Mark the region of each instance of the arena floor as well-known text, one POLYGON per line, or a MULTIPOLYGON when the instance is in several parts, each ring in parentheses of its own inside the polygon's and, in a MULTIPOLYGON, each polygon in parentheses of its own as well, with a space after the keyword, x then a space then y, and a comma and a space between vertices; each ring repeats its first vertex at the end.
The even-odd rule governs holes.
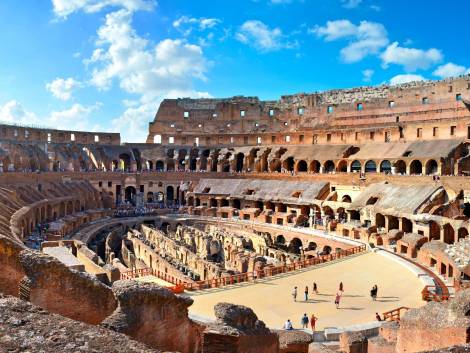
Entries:
POLYGON ((270 328, 281 328, 286 319, 291 319, 295 328, 299 328, 301 316, 306 312, 309 317, 313 313, 318 317, 317 330, 329 327, 342 327, 375 321, 375 312, 382 313, 402 306, 413 307, 419 307, 425 304, 420 298, 423 285, 416 275, 403 266, 390 259, 375 253, 369 253, 318 268, 305 269, 295 273, 291 273, 259 282, 203 291, 188 293, 194 300, 194 304, 189 308, 190 314, 207 319, 214 319, 213 306, 219 302, 227 302, 249 306, 270 328), (311 293, 313 281, 318 284, 319 294, 309 296, 308 302, 304 302, 304 289, 307 284, 311 293), (339 309, 335 308, 334 301, 341 280, 345 286, 339 309), (371 301, 370 290, 375 283, 379 288, 377 301, 371 301), (298 293, 297 302, 293 302, 292 293, 293 286, 298 286, 298 293))

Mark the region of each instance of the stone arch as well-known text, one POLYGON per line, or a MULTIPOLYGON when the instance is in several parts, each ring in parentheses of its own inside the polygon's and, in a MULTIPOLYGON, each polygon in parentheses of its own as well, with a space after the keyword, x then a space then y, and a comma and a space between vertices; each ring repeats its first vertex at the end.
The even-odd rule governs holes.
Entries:
POLYGON ((315 242, 309 242, 308 245, 307 250, 309 251, 313 251, 317 249, 317 243, 315 242))
POLYGON ((412 221, 407 218, 403 217, 402 220, 402 231, 405 233, 412 233, 413 227, 412 221))
POLYGON ((147 168, 147 170, 151 170, 155 169, 153 167, 153 162, 149 160, 147 160, 145 164, 146 164, 147 168))
POLYGON ((153 203, 154 201, 154 196, 153 192, 147 192, 147 202, 149 203, 153 203))
POLYGON ((167 171, 175 171, 175 160, 173 159, 169 159, 167 162, 167 171))
POLYGON ((340 160, 337 165, 337 168, 336 168, 338 172, 342 172, 343 173, 347 172, 347 161, 345 160, 340 160))
POLYGON ((211 198, 209 202, 210 207, 217 207, 217 200, 215 198, 211 198))
POLYGON ((429 240, 440 240, 440 228, 438 224, 434 221, 430 221, 429 224, 429 240))
POLYGON ((281 163, 279 159, 273 159, 269 164, 269 168, 271 172, 281 172, 281 163))
POLYGON ((122 169, 125 171, 129 171, 131 167, 131 159, 130 155, 126 153, 123 153, 119 155, 119 160, 121 169, 122 169))
POLYGON ((309 172, 318 173, 320 172, 321 166, 320 162, 316 160, 314 160, 310 162, 309 167, 309 172))
POLYGON ((376 226, 378 227, 385 228, 385 219, 384 215, 380 214, 381 213, 376 213, 376 226))
POLYGON ((164 170, 164 162, 161 160, 157 160, 155 164, 155 170, 159 172, 163 172, 164 170))
POLYGON ((281 234, 282 235, 277 235, 276 238, 276 244, 279 245, 284 245, 286 244, 286 240, 284 236, 281 234))
POLYGON ((174 192, 174 187, 170 185, 166 187, 166 196, 167 202, 173 202, 174 200, 175 193, 174 192))
POLYGON ((362 166, 360 162, 361 161, 355 160, 351 163, 350 171, 351 169, 351 172, 361 172, 362 166))
POLYGON ((242 154, 241 152, 236 155, 236 160, 235 171, 238 172, 242 172, 244 169, 244 161, 245 157, 243 153, 242 154))
POLYGON ((365 172, 369 173, 373 173, 377 172, 377 166, 375 161, 371 160, 370 160, 365 163, 365 172))
POLYGON ((343 195, 342 200, 340 201, 344 202, 351 203, 352 201, 351 197, 348 195, 343 195))
POLYGON ((324 164, 324 172, 326 173, 330 173, 335 171, 335 165, 333 161, 331 160, 326 160, 324 164))
POLYGON ((329 217, 331 218, 329 219, 333 219, 335 214, 333 209, 332 208, 328 206, 324 206, 323 209, 323 213, 329 217))
POLYGON ((396 174, 406 174, 406 162, 402 160, 398 160, 394 163, 395 173, 396 174))
POLYGON ((241 209, 241 203, 239 199, 233 199, 233 207, 239 210, 241 209))
POLYGON ((383 173, 387 174, 391 173, 392 169, 392 166, 390 161, 388 160, 383 160, 380 164, 380 172, 383 173))
POLYGON ((303 249, 303 245, 301 240, 299 238, 295 237, 289 243, 288 248, 288 252, 290 252, 296 254, 300 254, 302 249, 303 249))
POLYGON ((425 169, 426 175, 434 175, 438 173, 438 163, 433 159, 426 161, 425 169))
POLYGON ((323 254, 330 254, 332 250, 332 248, 330 246, 326 245, 323 248, 323 254))
POLYGON ((306 161, 304 160, 300 160, 297 162, 296 171, 297 172, 307 172, 308 170, 308 166, 306 161))
POLYGON ((447 244, 453 244, 455 240, 455 232, 453 228, 450 224, 449 225, 448 223, 443 226, 443 242, 447 244))
POLYGON ((133 186, 127 186, 125 189, 125 201, 134 204, 135 202, 136 188, 133 186))
POLYGON ((418 175, 422 174, 422 163, 418 160, 413 160, 410 164, 409 171, 410 175, 418 175))
POLYGON ((463 239, 467 237, 468 237, 469 233, 467 229, 463 227, 462 227, 458 229, 458 240, 463 239))
POLYGON ((288 157, 283 161, 282 166, 284 169, 285 170, 290 172, 294 171, 294 167, 295 163, 294 161, 294 157, 288 157))

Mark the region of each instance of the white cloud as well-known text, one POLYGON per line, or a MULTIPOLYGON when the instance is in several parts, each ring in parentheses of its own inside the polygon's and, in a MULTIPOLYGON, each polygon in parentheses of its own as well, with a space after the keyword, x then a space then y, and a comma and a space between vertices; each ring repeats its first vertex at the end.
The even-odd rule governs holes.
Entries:
POLYGON ((328 21, 325 26, 317 26, 309 30, 310 33, 316 34, 318 38, 323 38, 327 41, 333 41, 341 39, 349 39, 349 44, 340 51, 341 57, 344 62, 351 63, 359 61, 369 55, 378 53, 381 49, 387 45, 389 41, 386 29, 382 24, 374 22, 365 21, 361 21, 359 25, 355 25, 348 20, 338 20, 334 21, 328 21))
POLYGON ((141 10, 148 11, 152 10, 158 3, 154 0, 52 0, 53 10, 56 16, 64 18, 75 12, 82 11, 86 13, 93 13, 98 12, 107 7, 115 7, 127 9, 129 11, 137 11, 141 10))
POLYGON ((171 91, 193 91, 193 79, 206 80, 205 75, 208 63, 200 46, 187 43, 181 40, 166 39, 152 47, 148 41, 138 35, 131 25, 132 15, 127 11, 121 10, 107 15, 105 23, 98 31, 98 47, 87 62, 93 69, 91 83, 101 89, 108 89, 114 80, 118 81, 121 88, 128 93, 139 94, 147 101, 166 94, 171 91))
POLYGON ((442 78, 455 77, 467 74, 470 74, 470 69, 460 65, 457 65, 451 62, 448 63, 440 66, 433 72, 433 75, 442 78))
POLYGON ((348 9, 357 8, 362 2, 362 0, 342 0, 342 5, 343 7, 348 9))
POLYGON ((273 4, 289 4, 293 1, 291 0, 270 0, 270 3, 273 4))
POLYGON ((53 96, 61 100, 65 101, 69 100, 72 96, 73 90, 81 86, 80 82, 72 78, 62 79, 64 78, 57 78, 51 82, 46 84, 46 89, 51 92, 53 96))
POLYGON ((414 74, 401 74, 395 76, 390 79, 390 84, 392 85, 396 85, 410 82, 419 81, 424 81, 425 79, 423 76, 414 74))
POLYGON ((185 25, 195 25, 201 30, 211 29, 221 23, 221 20, 216 18, 194 18, 186 16, 182 16, 173 22, 173 27, 177 28, 181 28, 185 25))
POLYGON ((238 41, 251 46, 262 52, 274 51, 286 48, 292 48, 297 46, 296 42, 290 43, 286 41, 286 37, 280 28, 270 28, 265 24, 258 20, 250 20, 243 23, 236 34, 235 37, 238 41))
POLYGON ((93 124, 90 118, 90 114, 101 107, 100 103, 90 106, 84 106, 80 104, 75 104, 68 109, 60 111, 53 111, 49 114, 45 116, 39 116, 35 113, 25 109, 22 104, 15 100, 10 100, 0 107, 0 115, 3 121, 10 123, 16 123, 24 125, 36 126, 49 128, 69 130, 90 131, 96 131, 100 129, 99 125, 93 124))
POLYGON ((38 125, 42 121, 33 113, 26 110, 22 105, 22 104, 15 100, 10 100, 0 107, 0 117, 3 122, 12 123, 24 124, 31 125, 38 125))
POLYGON ((443 58, 441 51, 435 48, 424 50, 413 48, 400 47, 398 42, 394 42, 388 46, 384 52, 381 55, 382 62, 384 67, 388 67, 389 64, 395 64, 402 65, 406 71, 411 72, 421 69, 427 70, 432 65, 440 62, 443 58))
POLYGON ((366 69, 362 71, 363 77, 363 81, 366 82, 370 82, 374 74, 374 70, 370 69, 366 69))

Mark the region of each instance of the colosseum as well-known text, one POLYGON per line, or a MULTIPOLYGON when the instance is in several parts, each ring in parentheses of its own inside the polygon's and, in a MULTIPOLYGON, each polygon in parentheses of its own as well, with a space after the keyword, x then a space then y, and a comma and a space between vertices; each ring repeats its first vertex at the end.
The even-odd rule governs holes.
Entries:
POLYGON ((169 352, 196 353, 299 353, 341 352, 352 353, 469 352, 470 340, 470 75, 451 79, 338 90, 283 96, 275 102, 240 96, 222 99, 165 99, 149 126, 146 143, 122 143, 120 134, 55 130, 13 125, 0 125, 0 308, 0 352, 169 352), (305 313, 308 325, 300 325, 305 313))

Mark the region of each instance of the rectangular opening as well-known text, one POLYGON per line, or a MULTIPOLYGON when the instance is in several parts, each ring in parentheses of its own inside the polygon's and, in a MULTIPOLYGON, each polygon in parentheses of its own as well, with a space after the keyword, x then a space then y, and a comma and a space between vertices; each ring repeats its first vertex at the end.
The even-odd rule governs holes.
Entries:
POLYGON ((300 143, 304 142, 304 135, 299 135, 299 141, 300 143))
POLYGON ((95 143, 99 142, 99 135, 95 135, 94 137, 94 141, 95 143))
POLYGON ((197 146, 199 146, 199 137, 196 137, 194 140, 194 144, 197 146))
POLYGON ((274 143, 276 142, 276 136, 271 136, 271 142, 274 143))
POLYGON ((185 111, 183 114, 183 115, 185 119, 189 118, 189 111, 185 111))
POLYGON ((168 143, 170 144, 174 144, 174 137, 172 136, 171 135, 168 139, 168 143))
POLYGON ((450 129, 450 134, 451 136, 455 136, 456 132, 456 126, 451 126, 450 129))
POLYGON ((297 109, 298 115, 304 115, 304 109, 305 108, 301 107, 297 109))
POLYGON ((240 117, 245 117, 245 110, 240 110, 240 117))
POLYGON ((422 104, 428 104, 429 103, 429 99, 427 97, 423 97, 422 100, 422 104))
POLYGON ((461 101, 462 100, 462 96, 459 92, 459 94, 456 94, 456 101, 461 101))
POLYGON ((391 108, 395 107, 396 103, 395 105, 395 101, 389 101, 389 107, 391 108))
POLYGON ((248 143, 248 138, 246 135, 244 138, 244 144, 247 145, 248 143))
POLYGON ((71 141, 75 141, 75 135, 73 132, 70 136, 71 141))
POLYGON ((363 103, 357 103, 356 108, 358 111, 362 111, 363 109, 363 103))
POLYGON ((313 135, 312 142, 313 144, 317 144, 318 142, 318 135, 313 135))
POLYGON ((357 141, 359 138, 359 132, 355 132, 355 140, 357 141))
POLYGON ((330 142, 331 140, 331 134, 327 134, 326 136, 327 138, 327 142, 330 142))
POLYGON ((332 114, 334 111, 334 107, 330 105, 330 106, 327 107, 327 112, 328 114, 332 114))
POLYGON ((375 136, 375 132, 371 131, 369 134, 370 136, 370 140, 374 140, 375 136))
POLYGON ((47 133, 47 141, 49 144, 52 140, 52 138, 51 133, 47 133))
POLYGON ((421 138, 422 136, 422 128, 417 128, 417 138, 421 138))
POLYGON ((437 127, 433 127, 433 137, 438 137, 439 133, 439 128, 437 127))
POLYGON ((261 144, 262 143, 262 139, 259 135, 257 138, 257 144, 261 144))
POLYGON ((269 109, 269 116, 272 117, 273 117, 275 113, 274 114, 274 109, 269 109))
POLYGON ((290 142, 290 140, 291 140, 289 135, 288 135, 286 136, 285 137, 285 142, 290 142))

